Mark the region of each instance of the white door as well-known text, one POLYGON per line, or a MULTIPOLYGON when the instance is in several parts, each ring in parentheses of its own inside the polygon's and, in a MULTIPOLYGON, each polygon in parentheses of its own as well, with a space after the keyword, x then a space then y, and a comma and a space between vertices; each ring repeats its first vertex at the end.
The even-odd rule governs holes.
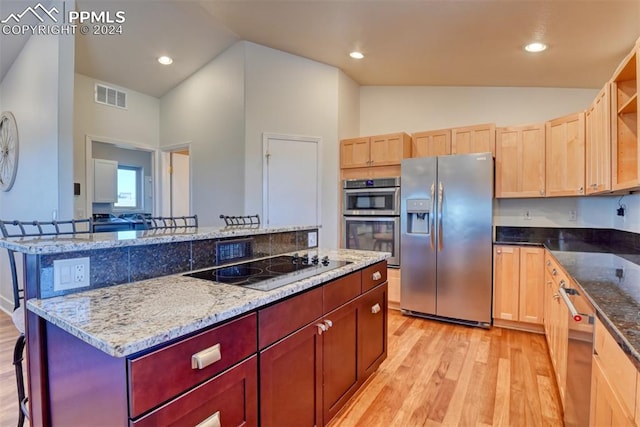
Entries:
POLYGON ((189 150, 171 152, 171 216, 190 216, 190 197, 189 174, 189 150))
POLYGON ((302 137, 268 134, 263 135, 264 172, 263 195, 263 223, 270 226, 289 225, 318 225, 320 220, 319 209, 320 203, 319 199, 321 178, 319 172, 320 138, 302 137))

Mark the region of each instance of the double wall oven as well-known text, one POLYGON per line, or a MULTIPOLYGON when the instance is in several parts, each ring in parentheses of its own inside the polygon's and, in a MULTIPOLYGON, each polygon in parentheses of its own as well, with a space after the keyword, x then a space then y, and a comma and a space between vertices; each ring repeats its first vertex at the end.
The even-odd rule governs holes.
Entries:
POLYGON ((400 178, 396 177, 386 178, 343 180, 343 247, 349 249, 359 249, 385 252, 389 252, 393 255, 387 260, 389 266, 399 266, 400 262, 400 178))

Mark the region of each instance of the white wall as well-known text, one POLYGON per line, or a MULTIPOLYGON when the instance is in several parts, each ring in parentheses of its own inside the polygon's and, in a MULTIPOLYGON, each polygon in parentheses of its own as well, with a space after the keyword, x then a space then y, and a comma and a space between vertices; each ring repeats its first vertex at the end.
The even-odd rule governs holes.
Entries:
MULTIPOLYGON (((320 245, 324 247, 338 247, 338 182, 339 178, 338 151, 338 89, 339 73, 337 68, 248 42, 243 42, 246 56, 246 123, 245 156, 245 213, 262 213, 262 136, 264 132, 290 135, 321 137, 320 170, 321 181, 320 245)), ((295 203, 295 193, 291 201, 295 203)))
POLYGON ((200 225, 225 225, 219 218, 220 214, 239 215, 244 213, 244 193, 245 121, 244 104, 245 100, 244 77, 244 48, 241 43, 234 45, 161 98, 160 113, 160 124, 161 146, 167 147, 190 142, 191 197, 192 213, 197 214, 200 225))
MULTIPOLYGON (((70 218, 72 214, 71 200, 73 192, 71 169, 73 154, 71 113, 70 108, 72 96, 69 75, 73 76, 73 37, 32 36, 25 45, 0 84, 0 110, 14 112, 18 126, 19 138, 19 163, 15 183, 11 191, 0 193, 0 218, 27 220, 31 219, 50 220, 55 210, 59 218, 70 218)), ((0 306, 6 310, 12 309, 12 292, 7 255, 3 252, 0 256, 0 306)))
POLYGON ((640 233, 640 194, 626 195, 620 201, 620 197, 613 197, 610 210, 613 217, 613 228, 621 230, 634 232, 636 233, 640 233), (620 203, 626 207, 625 212, 625 216, 623 217, 618 216, 614 213, 620 203))
POLYGON ((74 100, 74 151, 75 155, 73 167, 74 174, 73 179, 81 184, 81 196, 74 196, 74 215, 78 218, 88 216, 90 212, 86 212, 86 185, 85 140, 87 135, 101 138, 105 141, 118 141, 152 148, 159 147, 160 141, 160 100, 150 96, 76 73, 74 80, 75 87, 74 100), (108 86, 127 92, 127 109, 121 109, 94 102, 95 83, 102 83, 108 86))
POLYGON ((372 135, 403 131, 410 133, 422 131, 492 122, 499 126, 515 125, 540 122, 584 109, 592 102, 598 91, 594 89, 527 88, 488 87, 362 86, 360 98, 360 135, 372 135))

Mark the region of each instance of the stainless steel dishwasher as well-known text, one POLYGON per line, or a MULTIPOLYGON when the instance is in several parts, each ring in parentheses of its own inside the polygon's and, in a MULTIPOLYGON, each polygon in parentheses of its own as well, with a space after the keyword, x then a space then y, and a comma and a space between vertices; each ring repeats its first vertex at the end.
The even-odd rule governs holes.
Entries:
POLYGON ((567 283, 563 279, 560 284, 559 293, 569 310, 566 389, 564 415, 565 426, 589 426, 589 417, 591 378, 592 361, 595 320, 595 309, 583 293, 583 290, 572 282, 567 283))

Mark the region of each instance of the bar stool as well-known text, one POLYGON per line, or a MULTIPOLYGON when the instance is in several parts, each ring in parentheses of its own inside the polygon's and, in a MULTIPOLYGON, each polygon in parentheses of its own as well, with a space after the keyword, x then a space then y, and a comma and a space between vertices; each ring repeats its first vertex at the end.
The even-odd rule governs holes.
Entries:
MULTIPOLYGON (((19 407, 18 427, 23 427, 25 419, 29 419, 28 398, 26 394, 23 368, 24 350, 26 345, 24 305, 22 303, 24 299, 24 288, 20 287, 18 279, 16 259, 16 251, 7 248, 9 259, 13 289, 14 307, 12 314, 12 319, 20 334, 14 346, 13 361, 16 377, 16 383, 19 407)), ((15 237, 35 237, 89 233, 93 232, 93 224, 91 219, 83 219, 79 220, 53 221, 46 222, 34 221, 8 221, 0 220, 0 231, 4 238, 15 237)))

